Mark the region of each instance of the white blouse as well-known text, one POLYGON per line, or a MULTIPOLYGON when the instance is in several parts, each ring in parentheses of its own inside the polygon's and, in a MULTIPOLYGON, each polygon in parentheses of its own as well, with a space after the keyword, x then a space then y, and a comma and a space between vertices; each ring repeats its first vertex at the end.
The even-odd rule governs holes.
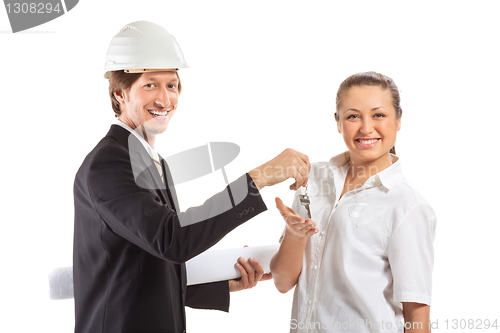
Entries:
MULTIPOLYGON (((313 164, 309 177, 308 192, 311 201, 310 208, 312 217, 320 231, 308 239, 304 253, 302 270, 295 290, 290 328, 292 332, 403 332, 404 325, 401 302, 431 303, 433 252, 436 222, 435 214, 427 202, 403 176, 399 159, 393 155, 393 164, 370 178, 358 189, 345 193, 339 201, 349 166, 349 153, 345 152, 326 162, 313 164)), ((306 210, 299 204, 298 195, 305 192, 302 187, 296 194, 292 208, 303 217, 307 218, 306 210)))

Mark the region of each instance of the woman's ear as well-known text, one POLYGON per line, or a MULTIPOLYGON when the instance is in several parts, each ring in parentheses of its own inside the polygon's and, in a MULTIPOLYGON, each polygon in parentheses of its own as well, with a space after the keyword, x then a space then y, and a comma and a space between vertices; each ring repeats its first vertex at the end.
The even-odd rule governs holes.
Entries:
POLYGON ((341 127, 341 125, 339 119, 338 113, 335 113, 335 119, 337 124, 337 128, 339 133, 342 134, 341 127))
POLYGON ((397 130, 398 132, 401 128, 401 121, 402 117, 400 117, 397 121, 397 130))

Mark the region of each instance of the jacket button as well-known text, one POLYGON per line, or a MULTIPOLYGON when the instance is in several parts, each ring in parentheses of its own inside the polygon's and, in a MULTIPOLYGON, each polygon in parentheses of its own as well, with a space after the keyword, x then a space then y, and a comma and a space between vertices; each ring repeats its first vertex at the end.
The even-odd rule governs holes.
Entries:
POLYGON ((247 212, 251 212, 250 213, 254 211, 254 208, 253 207, 249 207, 247 210, 249 211, 247 212))
POLYGON ((242 218, 242 214, 240 213, 239 212, 236 216, 237 219, 241 219, 242 218))

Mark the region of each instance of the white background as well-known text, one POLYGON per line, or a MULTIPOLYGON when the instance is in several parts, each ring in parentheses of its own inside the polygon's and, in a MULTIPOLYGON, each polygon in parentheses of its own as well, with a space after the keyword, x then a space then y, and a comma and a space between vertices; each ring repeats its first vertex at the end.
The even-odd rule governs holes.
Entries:
MULTIPOLYGON (((104 59, 110 39, 124 25, 135 20, 150 20, 167 28, 177 39, 191 67, 180 72, 184 89, 177 113, 157 147, 164 157, 212 141, 230 141, 242 147, 239 157, 225 168, 231 181, 290 147, 307 154, 312 161, 324 161, 346 149, 333 120, 336 90, 341 81, 353 73, 374 69, 393 78, 402 92, 403 124, 396 146, 406 175, 430 202, 438 215, 432 315, 442 332, 453 319, 499 319, 499 268, 498 171, 500 60, 498 43, 500 28, 496 1, 465 2, 335 1, 164 1, 82 0, 71 12, 53 21, 22 33, 12 34, 5 10, 0 9, 2 160, 0 314, 0 332, 71 332, 74 328, 73 300, 49 301, 45 287, 47 271, 55 267, 72 265, 73 209, 72 189, 74 176, 84 157, 106 133, 114 119, 107 93, 107 81, 102 78, 104 59)), ((287 332, 293 292, 281 295, 269 280, 251 290, 232 294, 230 313, 187 309, 188 332, 287 332)), ((287 189, 292 180, 261 192, 269 209, 228 235, 215 248, 271 244, 277 241, 284 225, 273 201, 276 195, 291 205, 293 193, 287 189)), ((178 188, 182 207, 201 203, 212 193, 224 187, 221 171, 178 188)))

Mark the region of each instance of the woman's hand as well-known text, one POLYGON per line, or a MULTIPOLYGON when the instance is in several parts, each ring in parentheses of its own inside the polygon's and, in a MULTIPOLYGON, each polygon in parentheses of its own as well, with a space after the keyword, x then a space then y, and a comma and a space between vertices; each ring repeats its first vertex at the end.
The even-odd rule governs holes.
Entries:
POLYGON ((304 219, 292 209, 284 205, 280 198, 276 198, 275 200, 277 207, 284 219, 286 224, 287 232, 289 235, 299 238, 305 238, 310 237, 318 232, 320 230, 316 227, 316 223, 310 219, 304 219))

